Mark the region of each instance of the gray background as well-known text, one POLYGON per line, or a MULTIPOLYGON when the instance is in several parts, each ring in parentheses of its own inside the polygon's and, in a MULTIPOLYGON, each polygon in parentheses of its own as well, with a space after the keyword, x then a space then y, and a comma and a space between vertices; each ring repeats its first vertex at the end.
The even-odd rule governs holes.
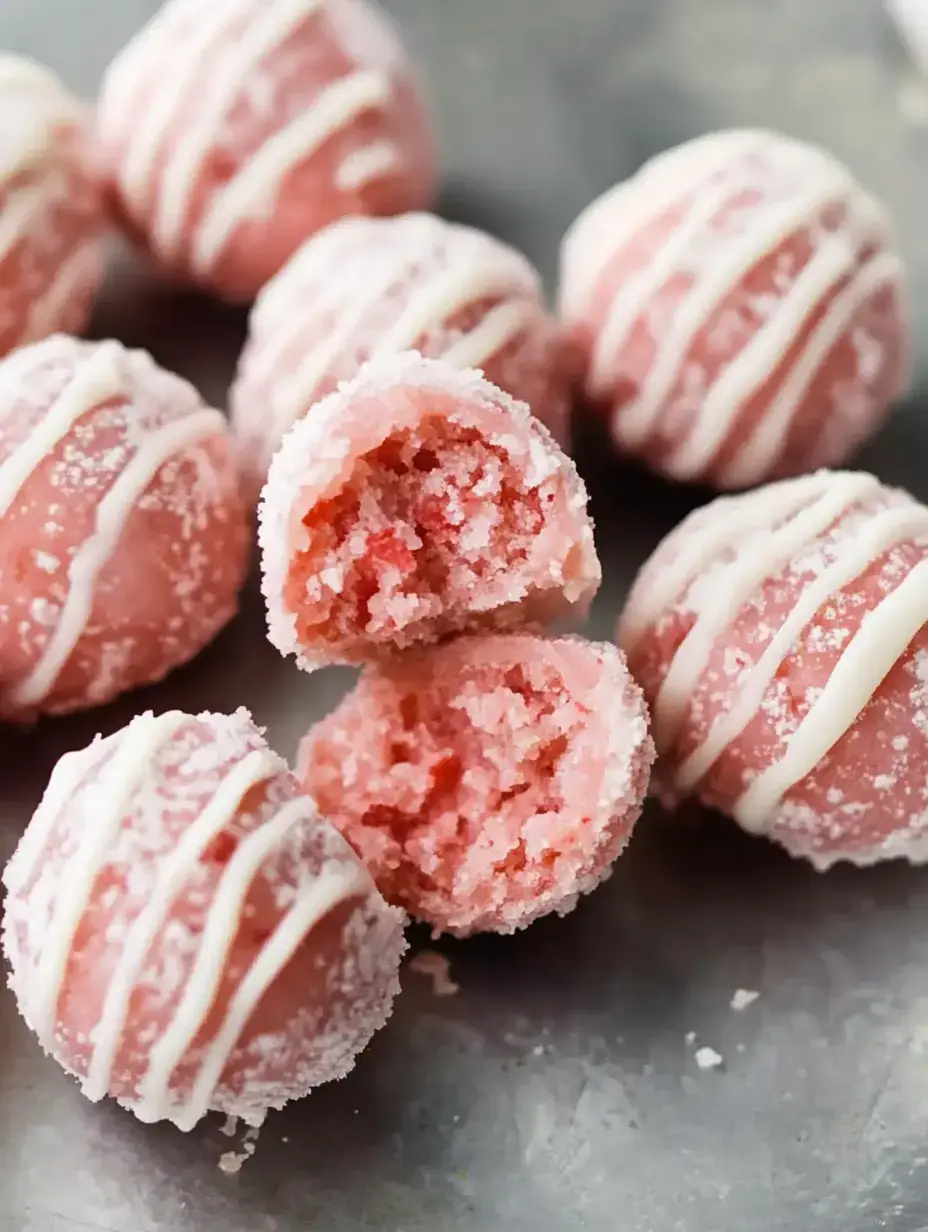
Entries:
MULTIPOLYGON (((928 1229, 928 873, 897 867, 819 875, 713 818, 667 819, 649 810, 613 879, 565 921, 543 921, 519 937, 442 944, 461 992, 438 1001, 423 978, 408 973, 397 1012, 350 1077, 268 1121, 252 1159, 236 1177, 221 1174, 217 1160, 234 1145, 212 1121, 187 1138, 168 1127, 146 1128, 112 1105, 90 1106, 29 1038, 7 993, 0 994, 0 1229, 4 1232, 65 1232, 74 1229, 258 1232, 388 1230, 392 1232, 752 1232, 928 1229), (692 1054, 703 1043, 725 1056, 723 1069, 701 1073, 692 1054), (761 998, 741 1015, 728 1007, 736 987, 760 990, 761 998)), ((768 124, 827 144, 894 205, 909 262, 923 357, 928 357, 927 127, 901 54, 875 0, 393 0, 392 8, 431 78, 445 156, 444 212, 516 242, 552 277, 560 234, 588 199, 660 148, 719 125, 768 124)), ((261 608, 252 589, 240 619, 201 660, 163 685, 92 716, 47 725, 31 736, 4 734, 0 859, 10 852, 57 756, 144 707, 251 708, 286 755, 313 717, 333 705, 347 677, 336 672, 301 678, 263 642, 261 608)), ((186 296, 165 296, 125 269, 113 281, 94 328, 149 347, 160 360, 192 377, 220 405, 243 330, 242 318, 186 296)), ((634 568, 701 493, 675 490, 611 461, 588 432, 579 453, 591 486, 607 580, 594 614, 593 631, 607 636, 634 568)), ((0 45, 37 55, 89 96, 106 61, 156 4, 145 0, 1 0, 0 45)), ((913 395, 861 463, 928 499, 923 402, 913 395)))

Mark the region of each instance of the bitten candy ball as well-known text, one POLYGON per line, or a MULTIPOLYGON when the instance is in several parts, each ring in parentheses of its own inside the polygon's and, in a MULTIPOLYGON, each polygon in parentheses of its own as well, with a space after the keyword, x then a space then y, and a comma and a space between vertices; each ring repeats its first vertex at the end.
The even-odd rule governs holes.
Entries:
POLYGON ((112 63, 104 78, 95 131, 100 165, 117 216, 169 274, 198 284, 232 301, 250 301, 308 236, 337 218, 351 214, 391 214, 427 206, 435 192, 436 172, 431 132, 412 65, 388 17, 365 0, 169 0, 112 63))
POLYGON ((719 488, 740 488, 842 462, 880 425, 908 379, 909 326, 902 267, 883 208, 859 186, 840 163, 820 149, 771 132, 734 130, 704 136, 663 154, 591 205, 570 229, 562 249, 560 310, 584 369, 586 396, 604 414, 618 448, 674 480, 706 482, 719 488))
POLYGON ((290 430, 273 460, 259 512, 259 533, 270 640, 284 654, 293 654, 307 670, 329 663, 359 663, 466 630, 509 628, 584 612, 601 579, 583 485, 573 464, 529 411, 476 373, 412 353, 373 361, 290 430))
POLYGON ((905 492, 885 487, 868 474, 823 472, 714 502, 691 515, 658 549, 633 586, 618 636, 651 707, 661 784, 670 800, 691 794, 729 814, 748 831, 767 836, 823 869, 842 859, 862 866, 897 856, 923 863, 928 855, 928 511, 905 492))
POLYGON ((20 1010, 46 1051, 79 1080, 85 1096, 95 1101, 111 1095, 145 1122, 167 1120, 188 1131, 211 1109, 260 1124, 267 1112, 350 1070, 357 1054, 387 1018, 398 987, 404 916, 386 904, 349 846, 318 812, 243 710, 232 715, 143 714, 121 731, 62 758, 3 878, 7 890, 2 940, 20 1010))
POLYGON ((0 716, 19 720, 102 704, 129 688, 155 681, 199 652, 232 617, 247 567, 250 533, 232 442, 222 413, 206 407, 191 384, 157 367, 145 352, 125 350, 118 342, 84 342, 58 334, 12 354, 0 363, 0 716))
POLYGON ((460 367, 481 369, 490 381, 528 405, 562 445, 568 438, 567 368, 559 328, 546 310, 539 275, 521 254, 482 232, 419 213, 392 219, 345 218, 309 240, 263 291, 251 315, 249 337, 231 394, 232 424, 242 444, 242 460, 257 489, 264 482, 271 457, 286 429, 372 357, 414 350, 460 367))
POLYGON ((85 111, 51 72, 26 58, 0 53, 0 356, 57 331, 80 332, 86 323, 103 271, 103 243, 105 216, 100 195, 85 161, 85 111))
POLYGON ((310 731, 299 752, 297 775, 365 861, 386 898, 441 930, 462 935, 481 930, 511 932, 552 911, 564 914, 608 875, 640 812, 654 754, 643 699, 617 648, 567 637, 549 641, 528 633, 459 639, 438 648, 411 654, 385 669, 369 668, 339 707, 310 731))

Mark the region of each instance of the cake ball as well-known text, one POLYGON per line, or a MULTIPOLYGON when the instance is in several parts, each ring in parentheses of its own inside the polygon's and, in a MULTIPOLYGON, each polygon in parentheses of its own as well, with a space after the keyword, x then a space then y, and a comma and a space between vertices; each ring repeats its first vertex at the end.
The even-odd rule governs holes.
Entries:
POLYGON ((78 1079, 88 1099, 115 1098, 144 1122, 170 1121, 186 1132, 212 1109, 259 1126, 267 1111, 306 1094, 314 1085, 343 1076, 391 1010, 403 950, 403 914, 385 903, 351 848, 302 792, 283 760, 271 752, 245 710, 232 715, 143 714, 121 731, 62 758, 3 878, 7 890, 2 941, 20 1011, 45 1050, 78 1079))
POLYGON ((328 663, 360 663, 467 630, 509 628, 584 613, 601 580, 584 488, 574 466, 524 404, 518 403, 476 373, 412 353, 373 361, 290 429, 272 463, 259 510, 259 536, 270 641, 307 671, 328 663))
POLYGON ((269 462, 285 431, 342 381, 353 377, 367 359, 414 349, 458 366, 480 369, 496 385, 530 406, 562 445, 568 438, 568 407, 565 357, 558 328, 546 309, 539 275, 521 254, 485 233, 417 212, 392 219, 346 218, 312 237, 263 290, 251 314, 248 340, 231 393, 232 423, 241 442, 244 465, 257 491, 266 477, 269 462))
POLYGON ((673 480, 704 482, 723 489, 739 488, 843 462, 880 424, 907 381, 909 328, 902 267, 884 210, 832 156, 815 147, 768 131, 724 131, 690 141, 649 161, 638 173, 594 202, 570 229, 562 249, 560 311, 584 370, 586 397, 603 413, 618 447, 673 480))
POLYGON ((369 667, 335 712, 314 726, 300 747, 296 774, 361 856, 387 899, 441 931, 463 935, 484 929, 509 933, 548 913, 567 914, 579 897, 607 877, 640 812, 653 757, 645 704, 619 650, 573 637, 550 640, 528 633, 465 637, 405 656, 385 667, 369 667))
POLYGON ((248 562, 250 530, 231 438, 223 414, 205 406, 191 384, 158 367, 145 352, 125 350, 117 341, 87 342, 57 334, 8 356, 0 365, 0 716, 20 720, 102 704, 131 687, 155 681, 202 649, 233 615, 248 562))
POLYGON ((169 275, 201 285, 232 301, 249 301, 310 234, 348 214, 388 215, 429 205, 437 184, 431 132, 412 65, 389 19, 366 0, 168 0, 112 63, 104 77, 95 129, 101 170, 116 214, 169 275))
POLYGON ((619 640, 651 706, 662 788, 671 801, 691 794, 727 813, 749 832, 765 835, 823 869, 841 860, 863 865, 898 856, 922 863, 928 852, 928 509, 903 491, 887 488, 869 474, 823 472, 774 484, 745 495, 722 498, 693 514, 666 539, 639 575, 620 624, 619 640))
POLYGON ((57 331, 79 332, 85 326, 103 270, 104 213, 99 193, 85 159, 85 110, 50 71, 23 57, 0 53, 0 356, 57 331))
POLYGON ((895 23, 900 35, 916 66, 924 73, 928 73, 928 7, 923 0, 885 0, 887 10, 895 23))

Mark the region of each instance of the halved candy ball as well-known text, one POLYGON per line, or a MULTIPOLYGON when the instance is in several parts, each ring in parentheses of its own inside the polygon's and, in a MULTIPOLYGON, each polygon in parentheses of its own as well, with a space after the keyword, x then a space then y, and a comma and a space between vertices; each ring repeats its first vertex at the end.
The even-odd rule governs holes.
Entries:
POLYGON ((709 134, 660 155, 591 205, 572 226, 562 248, 561 315, 582 360, 587 397, 604 413, 617 446, 671 478, 734 489, 842 462, 880 425, 907 382, 910 329, 901 262, 885 211, 831 154, 773 132, 733 130, 709 134))
POLYGON ((733 816, 747 831, 765 835, 823 869, 841 859, 862 865, 899 856, 922 863, 928 854, 928 509, 903 491, 890 489, 868 474, 823 472, 718 501, 695 512, 665 540, 637 578, 620 624, 619 640, 650 704, 662 786, 670 800, 691 794, 733 816))
POLYGON ((476 373, 411 354, 373 361, 290 430, 273 460, 260 509, 259 535, 271 642, 307 670, 332 662, 357 663, 466 630, 507 628, 585 611, 601 580, 584 488, 574 466, 532 414, 476 373))
POLYGON ((3 942, 20 1011, 46 1051, 79 1080, 90 1100, 112 1096, 144 1121, 168 1120, 188 1131, 211 1109, 260 1124, 267 1112, 346 1072, 391 1009, 404 942, 402 913, 386 904, 347 843, 319 814, 244 710, 232 715, 143 714, 118 733, 62 758, 3 878, 6 889, 3 942))
POLYGON ((550 912, 567 913, 578 899, 604 879, 627 842, 646 791, 653 752, 642 695, 617 648, 568 637, 550 641, 525 633, 466 638, 403 657, 386 668, 369 668, 334 713, 313 727, 300 748, 296 774, 365 861, 386 898, 440 930, 462 935, 481 930, 511 932, 550 912))

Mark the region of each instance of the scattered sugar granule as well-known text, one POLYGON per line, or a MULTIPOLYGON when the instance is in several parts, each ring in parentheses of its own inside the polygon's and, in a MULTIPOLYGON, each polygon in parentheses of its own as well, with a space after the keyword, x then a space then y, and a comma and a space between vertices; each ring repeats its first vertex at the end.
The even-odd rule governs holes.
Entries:
POLYGON ((433 996, 440 997, 454 996, 461 986, 450 977, 450 962, 446 956, 434 950, 423 950, 414 956, 409 963, 409 969, 413 972, 431 979, 433 996))
MULTIPOLYGON (((249 1127, 244 1134, 241 1152, 230 1151, 223 1154, 219 1161, 219 1170, 226 1174, 230 1175, 238 1173, 244 1165, 255 1153, 260 1130, 255 1127, 249 1127)), ((237 1118, 230 1117, 223 1128, 223 1132, 227 1132, 230 1121, 237 1121, 237 1118)))
POLYGON ((691 1045, 695 1042, 697 1037, 696 1032, 691 1030, 686 1033, 685 1037, 685 1041, 687 1045, 691 1045))
POLYGON ((700 1070, 708 1070, 720 1067, 724 1062, 724 1057, 714 1049, 708 1046, 703 1046, 698 1049, 695 1054, 696 1063, 700 1070))
POLYGON ((731 1009, 737 1012, 741 1012, 758 999, 760 995, 758 991, 740 988, 735 991, 730 1002, 731 1009))

